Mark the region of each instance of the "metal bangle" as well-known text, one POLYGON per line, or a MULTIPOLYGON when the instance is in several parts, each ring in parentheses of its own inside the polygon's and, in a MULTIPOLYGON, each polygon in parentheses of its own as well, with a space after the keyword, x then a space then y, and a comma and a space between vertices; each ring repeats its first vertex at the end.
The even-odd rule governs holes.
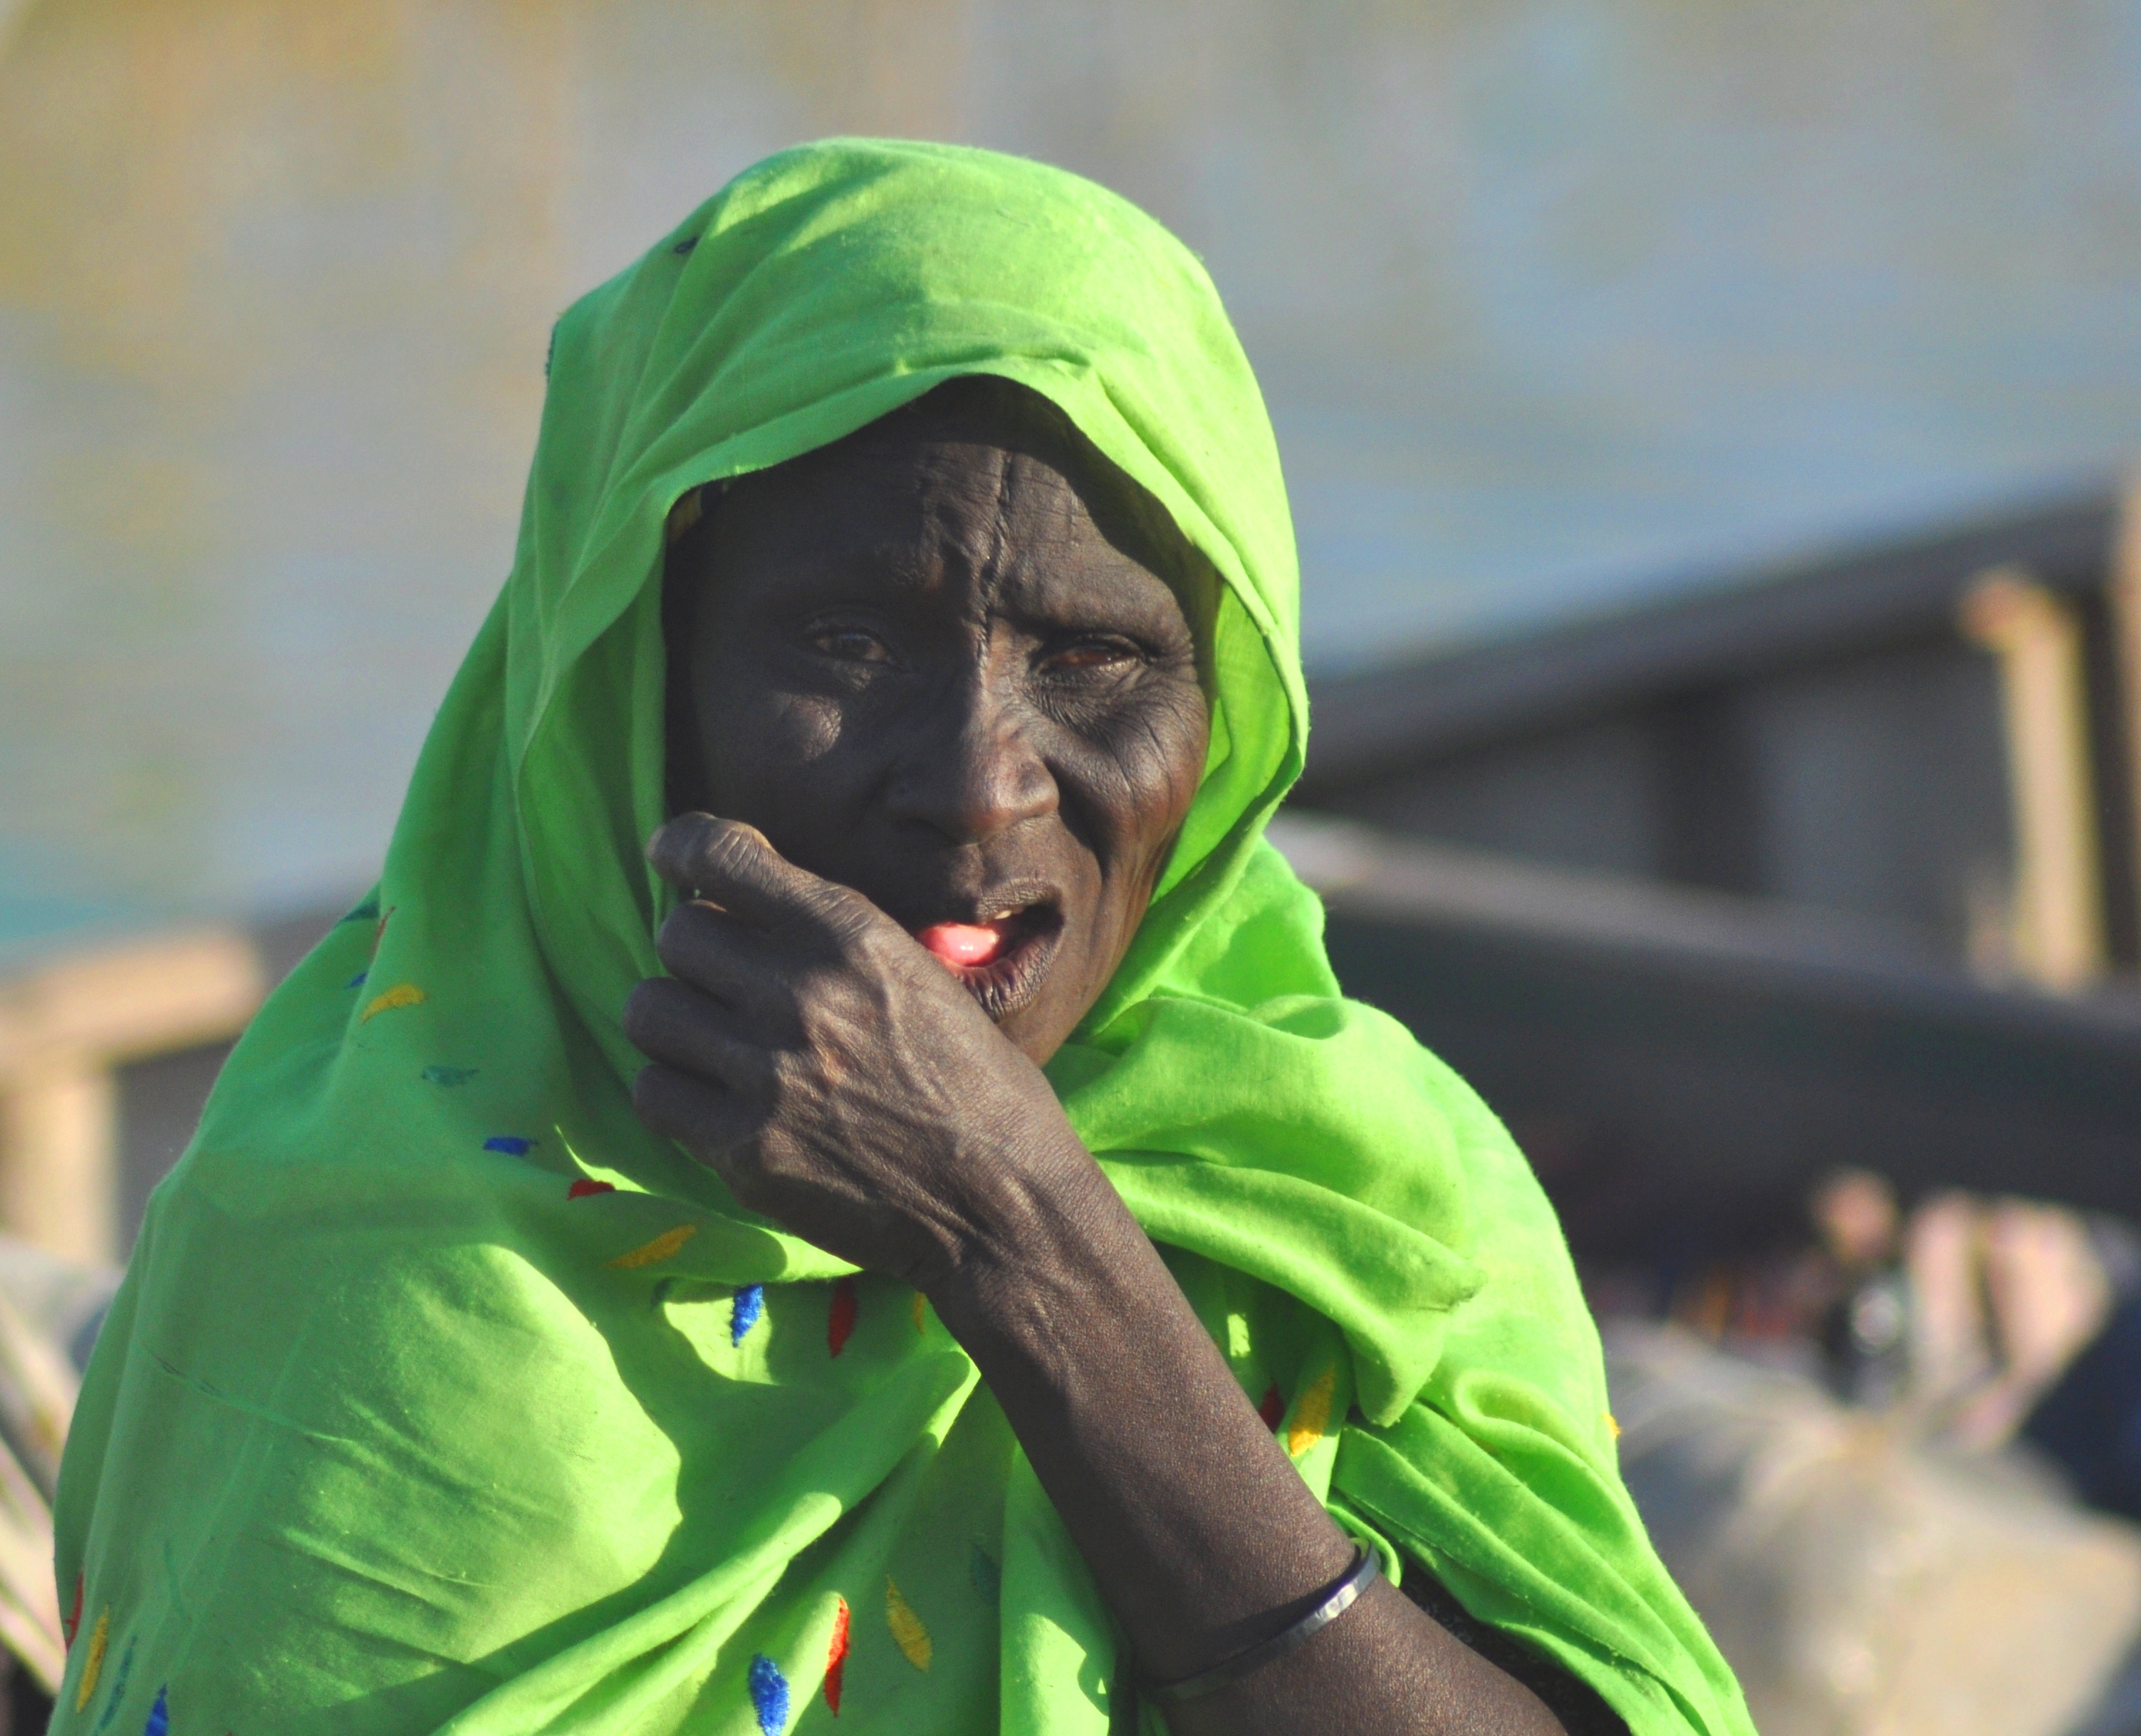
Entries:
POLYGON ((1147 1699, 1164 1704, 1202 1698, 1239 1681, 1301 1646, 1349 1609, 1380 1576, 1380 1559, 1375 1550, 1362 1546, 1358 1558, 1345 1574, 1322 1595, 1313 1608, 1280 1633, 1192 1676, 1164 1683, 1141 1682, 1139 1691, 1147 1699))

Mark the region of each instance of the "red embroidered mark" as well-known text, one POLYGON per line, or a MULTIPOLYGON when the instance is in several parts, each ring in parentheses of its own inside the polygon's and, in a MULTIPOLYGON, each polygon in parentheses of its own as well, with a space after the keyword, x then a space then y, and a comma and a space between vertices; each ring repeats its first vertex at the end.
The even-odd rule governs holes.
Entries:
POLYGON ((854 1280, 844 1277, 834 1284, 829 1306, 827 1334, 829 1349, 831 1356, 838 1358, 850 1337, 857 1319, 859 1306, 854 1280))
POLYGON ((1278 1385, 1274 1381, 1268 1388, 1259 1406, 1259 1413, 1267 1430, 1275 1431, 1283 1418, 1285 1408, 1283 1398, 1278 1385))
POLYGON ((838 1717, 843 1689, 844 1662, 849 1648, 850 1614, 844 1598, 836 1596, 836 1608, 829 1649, 827 1665, 824 1679, 824 1694, 830 1711, 838 1717))
POLYGON ((79 1626, 84 1596, 84 1575, 78 1573, 73 1595, 71 1609, 63 1622, 63 1637, 66 1645, 70 1647, 79 1626))
POLYGON ((568 1189, 568 1199, 571 1200, 603 1194, 617 1191, 613 1183, 583 1177, 573 1181, 568 1189))

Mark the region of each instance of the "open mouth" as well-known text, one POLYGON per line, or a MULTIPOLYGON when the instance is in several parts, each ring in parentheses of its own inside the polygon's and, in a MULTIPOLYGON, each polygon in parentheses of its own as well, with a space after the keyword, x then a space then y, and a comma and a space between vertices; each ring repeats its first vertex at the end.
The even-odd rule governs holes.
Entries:
POLYGON ((999 1020, 1032 999, 1061 938, 1063 922, 1059 907, 1050 899, 1003 906, 971 921, 939 922, 916 930, 915 939, 959 979, 992 1019, 999 1020))

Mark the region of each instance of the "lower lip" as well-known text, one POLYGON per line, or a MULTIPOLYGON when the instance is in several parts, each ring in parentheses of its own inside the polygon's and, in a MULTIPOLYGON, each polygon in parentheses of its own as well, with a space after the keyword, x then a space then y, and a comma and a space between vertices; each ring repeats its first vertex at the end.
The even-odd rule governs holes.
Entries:
POLYGON ((917 937, 944 968, 954 974, 993 1019, 1000 1020, 1026 1004, 1037 991, 1059 945, 1064 929, 1061 920, 1049 913, 1038 920, 1022 921, 1002 933, 997 950, 976 962, 962 962, 957 954, 981 950, 984 945, 975 930, 964 925, 942 925, 920 931, 917 937))

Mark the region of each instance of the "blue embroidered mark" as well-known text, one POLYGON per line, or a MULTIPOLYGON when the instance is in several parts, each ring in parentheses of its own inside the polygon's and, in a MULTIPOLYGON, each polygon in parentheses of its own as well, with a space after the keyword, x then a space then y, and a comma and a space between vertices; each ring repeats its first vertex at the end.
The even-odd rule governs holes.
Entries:
POLYGON ((762 1653, 753 1656, 748 1669, 749 1689, 762 1736, 780 1736, 787 1724, 790 1703, 790 1690, 785 1678, 772 1660, 762 1653))
POLYGON ((992 1603, 999 1600, 1001 1591, 1001 1568, 997 1561, 977 1543, 972 1546, 970 1558, 970 1579, 976 1591, 986 1600, 992 1603))
POLYGON ((762 1315, 764 1304, 762 1284, 751 1284, 740 1289, 734 1294, 731 1329, 732 1345, 739 1345, 762 1315))
POLYGON ((352 977, 345 985, 346 989, 354 989, 362 985, 365 983, 368 975, 368 971, 361 971, 352 977))
POLYGON ((484 1143, 484 1150, 516 1156, 525 1155, 540 1142, 519 1136, 501 1135, 487 1138, 484 1143))
POLYGON ((168 1736, 170 1722, 167 1704, 167 1688, 161 1688, 143 1729, 143 1736, 168 1736))
POLYGON ((97 1736, 110 1728, 126 1696, 135 1649, 135 1641, 130 1639, 122 1657, 116 1678, 110 1691, 105 1708, 95 1728, 97 1736))

